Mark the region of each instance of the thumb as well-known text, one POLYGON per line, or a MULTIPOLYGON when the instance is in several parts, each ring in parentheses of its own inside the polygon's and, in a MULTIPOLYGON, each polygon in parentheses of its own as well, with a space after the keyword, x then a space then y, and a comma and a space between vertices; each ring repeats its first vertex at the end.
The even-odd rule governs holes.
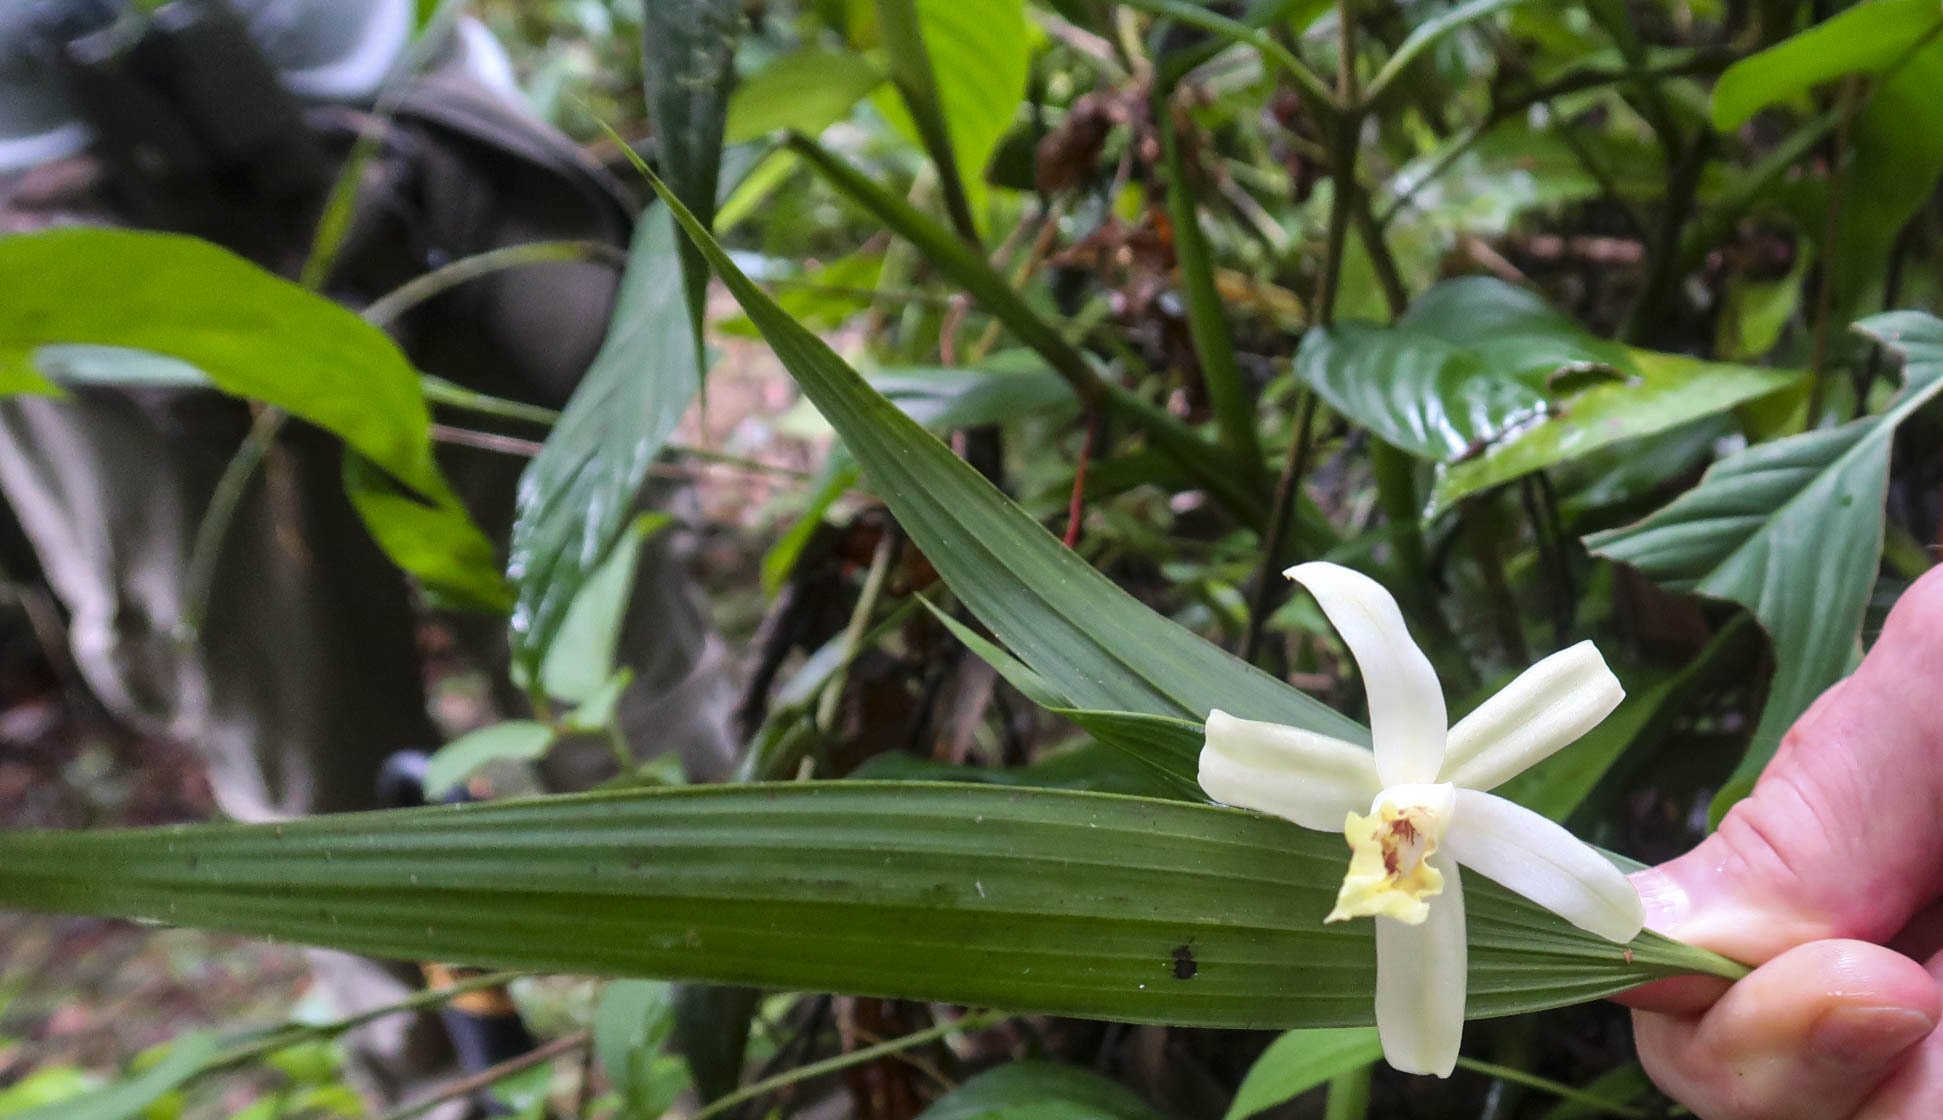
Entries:
POLYGON ((1727 814, 1717 831, 1688 854, 1633 877, 1647 907, 1650 928, 1757 965, 1798 944, 1832 937, 1884 942, 1943 888, 1943 846, 1934 842, 1935 822, 1943 811, 1943 720, 1937 719, 1943 686, 1943 568, 1914 583, 1895 605, 1876 644, 1855 674, 1827 691, 1791 729, 1750 795, 1727 814))

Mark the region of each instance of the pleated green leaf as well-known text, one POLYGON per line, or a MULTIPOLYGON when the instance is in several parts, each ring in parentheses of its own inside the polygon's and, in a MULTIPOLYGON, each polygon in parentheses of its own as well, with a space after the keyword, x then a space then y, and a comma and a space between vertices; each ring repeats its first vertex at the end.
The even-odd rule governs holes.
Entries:
MULTIPOLYGON (((1092 793, 954 784, 834 782, 673 788, 323 817, 276 824, 0 835, 0 904, 232 930, 389 958, 462 960, 484 966, 705 981, 919 999, 1139 1022, 1258 1028, 1368 1024, 1375 964, 1370 923, 1324 924, 1344 864, 1340 838, 1242 810, 1092 793)), ((1624 948, 1591 935, 1474 875, 1466 880, 1471 945, 1468 1014, 1490 1017, 1591 999, 1659 977, 1690 971, 1737 976, 1736 965, 1648 932, 1624 948)))
POLYGON ((1717 814, 1749 789, 1789 726, 1823 690, 1847 671, 1857 651, 1862 619, 1880 562, 1891 439, 1900 422, 1943 390, 1943 322, 1912 311, 1875 316, 1857 326, 1904 355, 1906 388, 1883 413, 1846 424, 1756 445, 1715 464, 1695 488, 1635 525, 1586 537, 1593 552, 1632 565, 1667 588, 1736 601, 1754 611, 1773 643, 1777 671, 1759 724, 1740 766, 1715 803, 1717 814))

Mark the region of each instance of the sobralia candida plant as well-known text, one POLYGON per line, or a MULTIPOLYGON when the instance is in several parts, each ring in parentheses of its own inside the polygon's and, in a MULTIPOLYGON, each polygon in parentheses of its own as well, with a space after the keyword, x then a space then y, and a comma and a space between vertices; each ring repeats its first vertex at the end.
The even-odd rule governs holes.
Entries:
MULTIPOLYGON (((423 378, 377 323, 506 268, 540 268, 586 249, 546 241, 445 264, 360 315, 206 243, 168 234, 74 228, 0 238, 0 392, 58 397, 82 384, 217 389, 337 435, 363 529, 432 601, 503 618, 523 706, 435 754, 428 783, 503 793, 567 739, 606 736, 628 762, 611 789, 282 822, 0 834, 0 903, 501 970, 409 1000, 406 1011, 539 974, 594 978, 593 1010, 483 1080, 506 1083, 562 1057, 554 1107, 602 1117, 797 1111, 838 1093, 859 1117, 960 1116, 1057 1107, 1081 1116, 1251 1115, 1315 1091, 1332 1115, 1546 1115, 1554 1105, 1642 1117, 1663 1106, 1601 997, 1675 974, 1738 978, 1743 965, 1650 932, 1622 869, 1682 851, 1748 789, 1791 722, 1850 667, 1884 605, 1934 561, 1943 324, 1930 316, 1943 103, 1927 95, 1943 12, 1913 2, 1666 9, 1605 3, 1416 5, 973 0, 763 5, 701 0, 614 9, 643 38, 642 74, 595 29, 523 12, 519 64, 575 89, 549 110, 648 194, 603 349, 559 415, 423 378), (687 785, 615 724, 629 672, 613 651, 642 539, 712 527, 638 516, 657 459, 693 475, 735 458, 678 424, 748 355, 777 363, 828 428, 828 454, 789 480, 773 531, 715 528, 711 540, 760 538, 715 584, 748 668, 735 781, 687 785), (531 454, 504 556, 470 519, 434 452, 453 439, 531 454)), ((219 1076, 344 1034, 362 1018, 183 1035, 53 1116, 214 1105, 219 1076)))

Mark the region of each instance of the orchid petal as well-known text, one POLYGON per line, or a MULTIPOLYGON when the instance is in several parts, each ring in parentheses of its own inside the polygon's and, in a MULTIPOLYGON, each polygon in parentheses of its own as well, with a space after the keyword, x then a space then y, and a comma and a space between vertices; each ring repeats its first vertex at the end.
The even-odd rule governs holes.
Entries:
POLYGON ((1347 812, 1364 809, 1379 790, 1373 754, 1369 749, 1295 727, 1236 718, 1218 710, 1210 713, 1206 722, 1206 741, 1199 760, 1199 781, 1203 790, 1216 801, 1269 813, 1313 830, 1340 831, 1347 812))
POLYGON ((1464 908, 1458 866, 1441 851, 1426 860, 1444 876, 1444 891, 1430 902, 1428 919, 1420 925, 1409 925, 1385 918, 1375 918, 1377 962, 1375 1017, 1386 1060, 1399 1071, 1448 1077, 1455 1066, 1462 1037, 1467 979, 1467 951, 1464 908))
POLYGON ((1645 915, 1641 898, 1627 877, 1601 854, 1555 822, 1531 810, 1495 795, 1459 788, 1453 820, 1442 847, 1454 860, 1561 916, 1579 928, 1616 942, 1629 942, 1643 929, 1645 915))
POLYGON ((1545 657, 1450 729, 1440 779, 1469 789, 1489 790, 1582 736, 1606 717, 1622 701, 1625 691, 1590 640, 1545 657))
POLYGON ((1377 771, 1384 785, 1436 782, 1442 765, 1448 719, 1441 686, 1430 662, 1411 637, 1396 601, 1380 584, 1356 571, 1327 562, 1311 562, 1289 568, 1284 574, 1301 583, 1313 595, 1350 650, 1362 674, 1367 695, 1377 771))

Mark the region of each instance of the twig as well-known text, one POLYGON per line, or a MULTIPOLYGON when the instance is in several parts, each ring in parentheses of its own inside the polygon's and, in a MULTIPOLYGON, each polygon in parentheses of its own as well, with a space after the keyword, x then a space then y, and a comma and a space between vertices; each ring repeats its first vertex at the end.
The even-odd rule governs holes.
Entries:
POLYGON ((1311 447, 1316 397, 1313 391, 1304 390, 1289 453, 1278 481, 1270 511, 1270 520, 1263 538, 1261 558, 1256 572, 1242 654, 1243 660, 1253 663, 1261 650, 1267 618, 1271 614, 1279 584, 1274 578, 1289 526, 1296 516, 1297 492, 1300 482, 1306 476, 1311 447))
POLYGON ((878 543, 847 627, 844 639, 844 661, 832 675, 820 697, 813 724, 826 733, 830 732, 847 678, 848 663, 857 653, 902 538, 893 525, 886 525, 878 543))
POLYGON ((689 1120, 707 1120, 743 1103, 800 1081, 807 1080, 867 1062, 956 1033, 986 1029, 1011 1017, 1007 1012, 987 1011, 967 1015, 958 1020, 941 1024, 873 1046, 834 1056, 746 1086, 713 1102, 691 1116, 689 1120))
POLYGON ((1088 467, 1098 438, 1101 421, 1099 408, 1088 409, 1086 427, 1075 470, 1068 511, 1068 525, 1063 542, 1068 549, 1075 548, 1079 540, 1088 467))
POLYGON ((591 1039, 591 1031, 584 1030, 551 1041, 528 1052, 449 1083, 427 1098, 385 1115, 381 1120, 411 1120, 432 1110, 441 1104, 461 1098, 514 1074, 547 1062, 587 1044, 591 1039))
POLYGON ((1833 312, 1836 245, 1840 234, 1844 197, 1843 162, 1848 152, 1859 89, 1859 76, 1851 73, 1844 81, 1840 93, 1840 114, 1833 143, 1834 149, 1830 164, 1830 179, 1822 242, 1819 250, 1820 268, 1812 352, 1810 393, 1807 409, 1807 426, 1814 429, 1819 423, 1825 402, 1827 387, 1826 367, 1830 322, 1833 312))
POLYGON ((1570 1101, 1614 1115, 1642 1120, 1648 1115, 1644 1110, 1621 1102, 1616 1102, 1589 1092, 1516 1069, 1461 1056, 1457 1060, 1458 1067, 1476 1073, 1540 1090, 1570 1101))
POLYGON ((374 325, 386 326, 404 312, 464 283, 510 269, 540 264, 585 261, 608 264, 620 269, 626 262, 625 251, 604 242, 567 240, 537 242, 499 248, 464 257, 413 278, 366 307, 361 316, 374 325))
POLYGON ((288 416, 273 405, 259 408, 248 432, 219 477, 193 538, 183 577, 183 602, 174 639, 181 644, 191 644, 198 640, 213 592, 217 566, 231 525, 250 480, 269 451, 288 416))

